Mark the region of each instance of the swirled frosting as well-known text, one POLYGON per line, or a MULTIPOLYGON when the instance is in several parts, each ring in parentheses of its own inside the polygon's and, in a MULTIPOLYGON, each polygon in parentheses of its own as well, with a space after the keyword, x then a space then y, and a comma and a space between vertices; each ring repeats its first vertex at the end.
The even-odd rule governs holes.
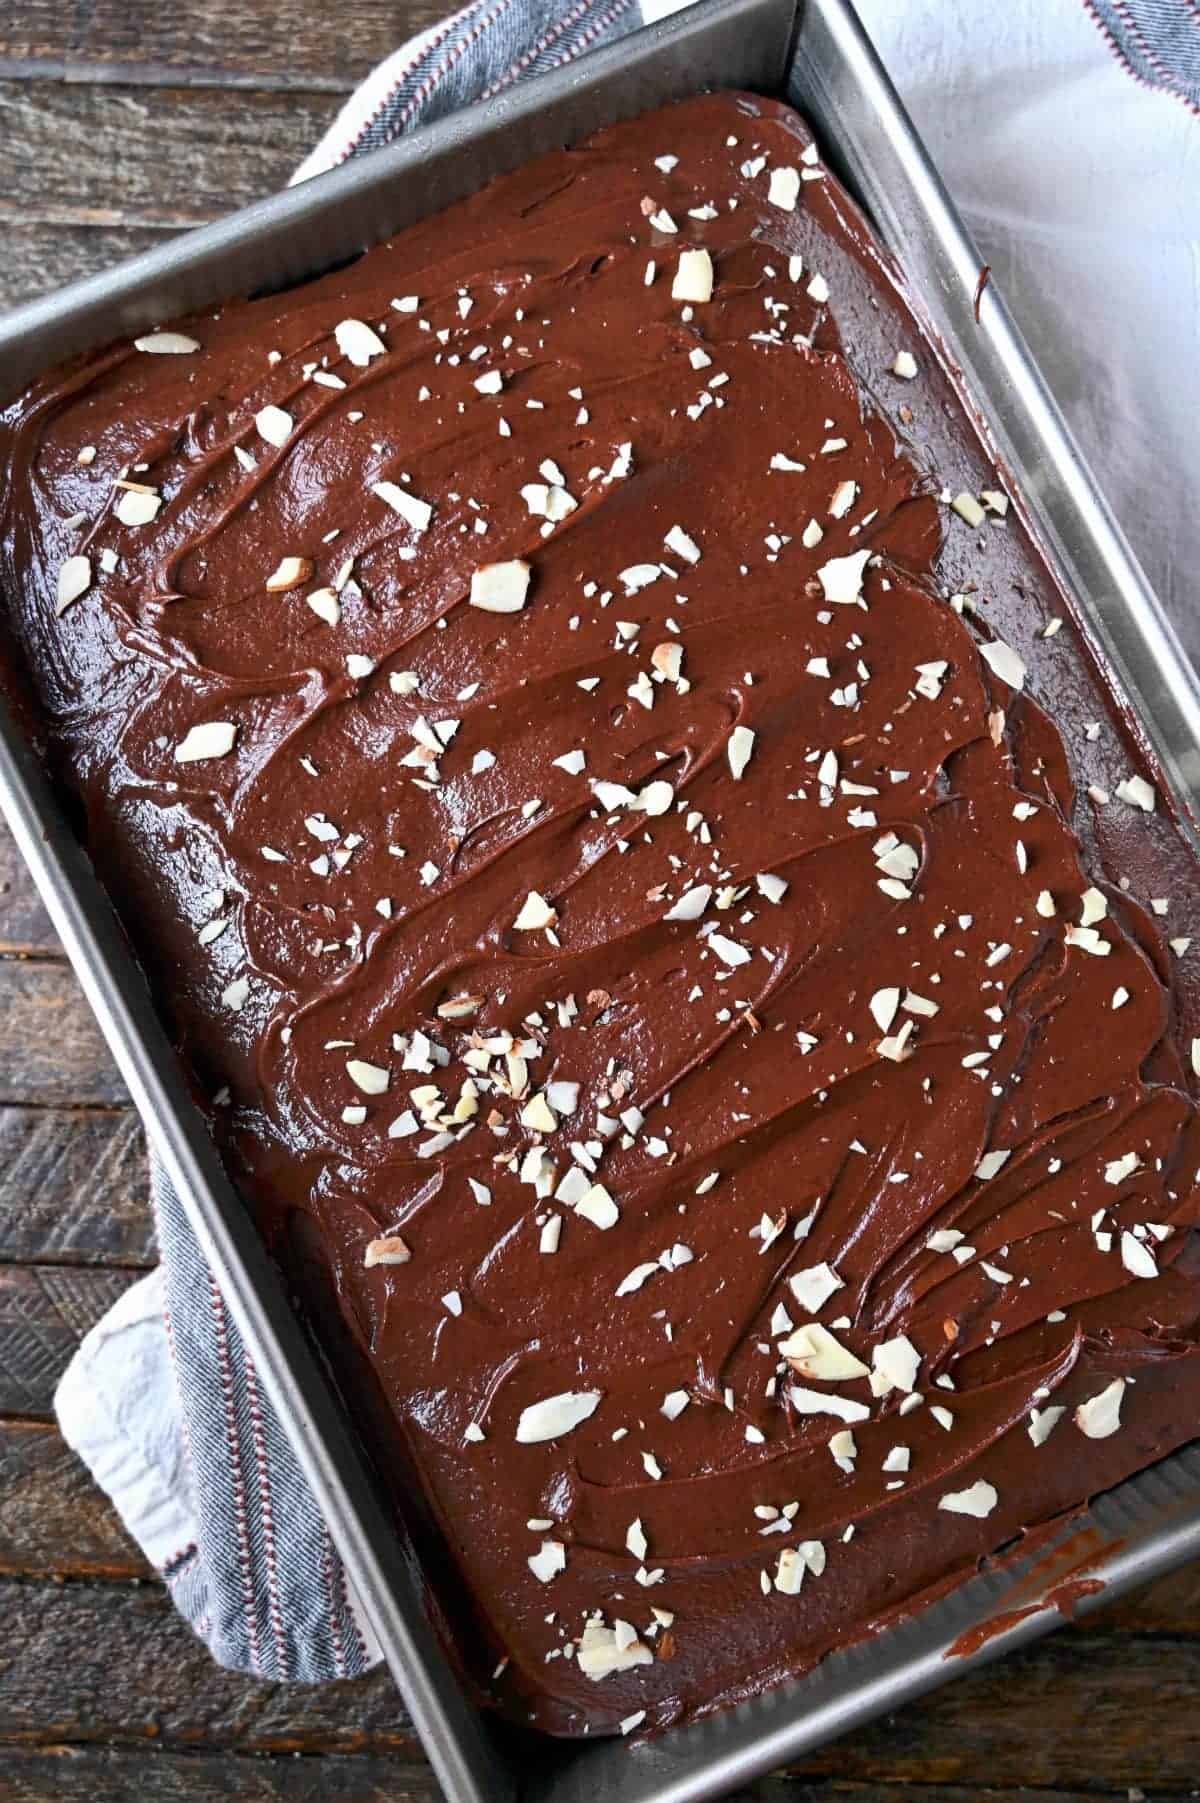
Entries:
POLYGON ((206 313, 45 376, 0 415, 5 490, 0 565, 11 624, 59 770, 245 1194, 336 1360, 390 1481, 420 1497, 428 1557, 455 1589, 449 1628, 482 1693, 510 1714, 561 1735, 655 1728, 797 1672, 1193 1434, 1200 1395, 1194 1086, 1196 863, 1156 770, 1026 530, 890 264, 786 107, 724 94, 649 115, 534 163, 313 285, 206 313))

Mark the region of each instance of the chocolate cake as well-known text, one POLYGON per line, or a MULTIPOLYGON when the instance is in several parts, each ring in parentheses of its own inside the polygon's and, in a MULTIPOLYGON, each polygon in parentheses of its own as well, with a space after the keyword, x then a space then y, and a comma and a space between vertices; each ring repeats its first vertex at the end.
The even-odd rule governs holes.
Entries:
POLYGON ((884 252, 785 105, 721 93, 639 118, 530 165, 311 285, 174 322, 46 375, 0 413, 0 581, 15 651, 9 681, 34 692, 46 752, 141 958, 239 1187, 343 1377, 343 1391, 404 1510, 435 1526, 456 1650, 483 1700, 554 1735, 650 1731, 798 1673, 1194 1435, 1199 1414, 1195 953, 1200 897, 1190 831, 884 252))

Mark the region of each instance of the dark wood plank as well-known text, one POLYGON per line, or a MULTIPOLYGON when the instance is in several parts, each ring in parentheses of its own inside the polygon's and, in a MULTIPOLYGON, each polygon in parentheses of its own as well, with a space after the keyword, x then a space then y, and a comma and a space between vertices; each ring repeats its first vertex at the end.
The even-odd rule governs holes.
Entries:
POLYGON ((0 1420, 0 1574, 31 1577, 95 1577, 118 1581, 152 1577, 153 1572, 84 1467, 50 1425, 0 1420))
MULTIPOLYGON (((332 1755, 305 1758, 247 1757, 85 1747, 5 1750, 6 1765, 20 1803, 84 1803, 137 1796, 139 1803, 215 1803, 229 1798, 241 1803, 437 1803, 443 1794, 428 1769, 385 1757, 332 1755)), ((728 1797, 727 1803, 930 1803, 1017 1803, 1020 1792, 974 1786, 891 1786, 811 1782, 775 1774, 728 1797)), ((1038 1792, 1039 1803, 1128 1803, 1128 1792, 1054 1789, 1038 1792)), ((1156 1785, 1156 1797, 1167 1794, 1156 1785)))
POLYGON ((0 262, 0 312, 73 281, 102 271, 161 242, 169 233, 151 226, 98 227, 13 220, 4 223, 4 257, 0 262))
MULTIPOLYGON (((144 1136, 133 1110, 0 1107, 0 1261, 148 1266, 156 1262, 144 1136)), ((0 966, 0 1013, 7 1004, 7 970, 0 966)))
POLYGON ((273 0, 270 5, 243 4, 243 0, 185 0, 168 7, 147 0, 93 0, 71 6, 60 0, 21 0, 0 10, 0 72, 75 81, 198 82, 228 86, 249 81, 338 92, 352 87, 370 67, 415 32, 450 10, 441 0, 359 0, 349 8, 321 7, 304 0, 273 0))
POLYGON ((0 956, 61 954, 59 943, 27 868, 6 826, 0 820, 0 956))
POLYGON ((1147 1640, 1137 1636, 1068 1629, 956 1681, 814 1753, 797 1767, 798 1774, 856 1781, 951 1785, 983 1781, 999 1786, 1115 1788, 1133 1786, 1159 1791, 1192 1787, 1200 1758, 1200 1722, 1191 1699, 1200 1673, 1200 1642, 1184 1637, 1147 1640))
POLYGON ((55 1384, 83 1336, 135 1278, 137 1273, 56 1266, 0 1266, 0 1416, 50 1417, 55 1384))
MULTIPOLYGON (((438 1803, 443 1794, 429 1768, 384 1756, 254 1757, 173 1753, 160 1749, 124 1749, 62 1746, 42 1749, 4 1748, 5 1774, 19 1803, 96 1803, 96 1799, 115 1800, 138 1799, 138 1803, 215 1803, 236 1799, 236 1803, 438 1803)), ((1074 1803, 1074 1799, 1054 1799, 1049 1803, 1074 1803)), ((777 1803, 794 1803, 780 1795, 777 1803)))
POLYGON ((0 81, 0 137, 5 145, 4 181, 0 184, 0 221, 33 219, 64 224, 178 227, 196 224, 278 189, 331 120, 337 104, 327 95, 157 88, 91 87, 0 81))
POLYGON ((1097 1628, 1110 1633, 1132 1632, 1190 1634, 1200 1636, 1200 1561, 1195 1561, 1176 1572, 1168 1574, 1117 1602, 1102 1607, 1093 1618, 1097 1628))
POLYGON ((204 1745, 276 1753, 316 1750, 417 1753, 415 1737, 393 1684, 382 1670, 346 1683, 311 1687, 254 1681, 218 1668, 158 1586, 60 1585, 3 1580, 0 1586, 0 1741, 154 1741, 171 1746, 204 1745))
MULTIPOLYGON (((0 1582, 0 1607, 7 1631, 0 1643, 0 1736, 23 1742, 52 1739, 79 1742, 154 1740, 168 1747, 202 1746, 240 1752, 412 1753, 411 1732, 397 1697, 383 1673, 344 1685, 310 1688, 262 1684, 218 1671, 156 1588, 73 1584, 61 1586, 0 1582)), ((1200 1681, 1200 1641, 1181 1636, 1159 1638, 1066 1630, 1058 1636, 959 1681, 817 1753, 796 1766, 795 1777, 865 1786, 883 1782, 968 1786, 984 1777, 992 1786, 1189 1789, 1200 1766, 1200 1721, 1194 1703, 1200 1681)))
POLYGON ((118 1106, 127 1103, 127 1094, 72 971, 60 962, 11 960, 3 965, 0 1013, 0 1105, 69 1106, 118 1106))

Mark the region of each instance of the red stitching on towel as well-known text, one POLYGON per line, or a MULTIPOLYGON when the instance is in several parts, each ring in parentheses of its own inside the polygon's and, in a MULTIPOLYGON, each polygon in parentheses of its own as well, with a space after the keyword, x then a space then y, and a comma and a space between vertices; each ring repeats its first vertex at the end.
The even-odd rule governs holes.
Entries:
POLYGON ((269 1610, 280 1678, 290 1676, 286 1639, 279 1597, 274 1527, 266 1444, 256 1376, 252 1361, 248 1357, 244 1360, 261 1501, 263 1536, 267 1562, 269 1610))
POLYGON ((489 99, 516 80, 524 69, 590 10, 596 0, 581 0, 579 4, 570 12, 564 15, 513 63, 506 72, 490 84, 479 96, 480 101, 489 99))
POLYGON ((241 1562, 243 1601, 246 1615, 252 1671, 262 1676, 262 1669, 250 1559, 246 1509, 246 1495, 237 1441, 233 1397, 232 1369, 225 1320, 223 1300, 211 1271, 208 1278, 215 1325, 235 1521, 241 1562))
POLYGON ((405 105, 399 116, 398 127, 402 130, 411 116, 478 38, 511 8, 513 0, 500 0, 490 13, 475 21, 470 31, 456 42, 437 66, 427 74, 415 93, 405 105))
POLYGON ((1136 18, 1129 12, 1127 0, 1112 0, 1113 8, 1125 19, 1131 33, 1135 37, 1151 67, 1158 73, 1162 86, 1186 104, 1193 105, 1186 91, 1177 87, 1171 71, 1158 57, 1150 43, 1143 34, 1136 18))
POLYGON ((367 1649, 349 1598, 346 1574, 344 1565, 339 1559, 336 1564, 336 1574, 342 1602, 346 1615, 353 1629, 361 1663, 365 1666, 367 1657, 367 1649))
POLYGON ((338 154, 337 161, 345 161, 368 130, 391 103, 397 91, 415 72, 426 58, 435 54, 451 35, 471 7, 467 6, 450 16, 445 22, 441 30, 412 58, 399 70, 391 84, 369 116, 362 121, 354 134, 338 154))
POLYGON ((336 1675, 343 1678, 346 1674, 343 1637, 340 1630, 336 1600, 334 1595, 332 1549, 327 1530, 322 1527, 321 1538, 321 1567, 328 1603, 328 1617, 335 1661, 336 1675))
POLYGON ((635 0, 617 0, 617 4, 613 5, 609 11, 593 22, 577 42, 558 61, 558 67, 573 60, 583 53, 598 34, 604 30, 633 4, 635 0))
POLYGON ((1139 84, 1153 92, 1164 92, 1170 97, 1178 99, 1193 115, 1200 116, 1200 107, 1185 94, 1171 87, 1161 88, 1155 83, 1151 82, 1138 71, 1114 36, 1097 10, 1092 0, 1082 0, 1083 6, 1104 39, 1108 48, 1129 76, 1139 84))

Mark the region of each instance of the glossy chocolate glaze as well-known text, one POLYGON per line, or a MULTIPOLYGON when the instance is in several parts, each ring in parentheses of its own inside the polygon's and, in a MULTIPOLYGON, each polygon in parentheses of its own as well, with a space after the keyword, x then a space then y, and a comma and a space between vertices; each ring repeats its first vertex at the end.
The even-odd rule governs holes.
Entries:
POLYGON ((647 116, 533 164, 319 283, 181 323, 195 350, 160 355, 122 343, 38 382, 0 417, 7 490, 0 565, 13 626, 43 710, 50 757, 85 808, 87 833, 249 1201, 281 1258, 324 1272, 388 1417, 380 1457, 412 1464, 477 1616, 458 1625, 461 1658, 502 1710, 560 1735, 659 1726, 792 1675, 1193 1434, 1200 1400, 1194 1083, 1196 863, 1154 770, 1017 513, 946 502, 1003 488, 889 265, 787 108, 720 95, 647 116), (502 615, 469 604, 473 571, 512 559, 530 566, 525 605, 502 615), (568 1393, 593 1412, 548 1440, 518 1439, 523 1411, 568 1393), (814 1320, 880 1381, 804 1367, 814 1320), (673 299, 681 249, 706 247, 716 272, 711 301, 673 299), (200 722, 236 728, 231 751, 182 764, 174 752, 200 722), (152 522, 120 523, 121 478, 162 497, 152 522), (1092 1438, 1073 1411, 1120 1396, 1117 1430, 1092 1438), (56 615, 58 570, 87 557, 89 586, 56 615), (283 558, 302 559, 298 587, 267 589, 283 558), (1036 1409, 1064 1411, 1039 1445, 1028 1430, 1036 1409), (381 1238, 408 1262, 365 1263, 381 1238))

